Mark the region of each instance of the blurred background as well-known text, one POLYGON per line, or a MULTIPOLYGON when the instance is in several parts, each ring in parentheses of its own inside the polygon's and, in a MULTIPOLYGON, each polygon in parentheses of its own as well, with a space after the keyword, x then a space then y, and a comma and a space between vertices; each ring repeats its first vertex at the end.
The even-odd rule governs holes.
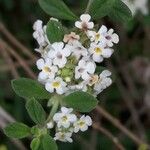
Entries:
MULTIPOLYGON (((120 148, 128 150, 147 150, 146 145, 141 143, 150 143, 150 15, 149 11, 150 5, 150 1, 140 0, 134 0, 138 3, 132 5, 132 9, 134 5, 133 15, 134 14, 132 21, 123 23, 113 21, 106 17, 98 22, 100 25, 105 24, 107 27, 114 28, 117 33, 120 37, 120 42, 116 48, 115 46, 115 52, 112 58, 105 63, 113 73, 114 78, 114 82, 112 86, 100 94, 99 98, 100 102, 100 111, 94 110, 91 114, 95 121, 99 123, 100 128, 96 130, 92 128, 83 134, 81 133, 74 137, 74 143, 72 144, 59 143, 59 150, 119 150, 115 143, 122 143, 123 147, 120 148), (105 111, 109 112, 109 115, 113 116, 120 121, 123 128, 121 129, 114 125, 113 121, 117 121, 112 117, 113 122, 107 115, 105 111), (132 138, 123 129, 127 129, 137 137, 137 139, 132 138)), ((31 125, 33 124, 27 114, 24 106, 25 102, 23 99, 16 96, 11 87, 10 81, 15 78, 21 77, 36 78, 38 72, 35 66, 35 63, 38 57, 34 50, 37 46, 37 45, 32 36, 32 25, 37 19, 41 19, 46 24, 51 16, 46 15, 39 6, 37 0, 0 0, 0 150, 29 150, 29 139, 19 141, 7 138, 3 133, 2 128, 6 126, 7 124, 16 120, 31 125)), ((77 14, 82 14, 88 0, 82 0, 78 1, 74 0, 65 0, 65 3, 77 14)), ((71 25, 67 22, 62 22, 68 26, 71 25)), ((129 6, 131 4, 124 0, 129 6)))

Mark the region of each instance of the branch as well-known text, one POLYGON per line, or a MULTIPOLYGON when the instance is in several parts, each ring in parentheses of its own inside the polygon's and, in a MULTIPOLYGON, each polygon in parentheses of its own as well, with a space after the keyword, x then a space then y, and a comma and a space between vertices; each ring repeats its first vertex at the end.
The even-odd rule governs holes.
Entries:
POLYGON ((97 106, 96 109, 97 112, 101 115, 108 120, 115 126, 120 130, 126 135, 130 138, 138 145, 145 144, 145 142, 143 141, 134 134, 119 122, 119 120, 114 117, 110 114, 103 108, 101 106, 97 106))
POLYGON ((93 123, 92 127, 96 130, 97 130, 102 133, 112 141, 119 150, 125 150, 124 146, 119 142, 118 138, 113 136, 108 130, 99 125, 95 123, 93 123))

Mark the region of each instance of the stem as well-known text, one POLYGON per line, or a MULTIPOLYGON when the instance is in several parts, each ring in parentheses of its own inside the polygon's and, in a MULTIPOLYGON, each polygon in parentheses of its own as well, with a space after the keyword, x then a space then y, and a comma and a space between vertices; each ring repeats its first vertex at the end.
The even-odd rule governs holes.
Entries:
POLYGON ((59 102, 59 97, 55 96, 54 97, 55 101, 53 105, 47 120, 46 122, 49 122, 52 118, 56 112, 59 106, 60 100, 59 102))
POLYGON ((89 0, 87 6, 85 13, 88 13, 91 5, 93 1, 94 0, 89 0))

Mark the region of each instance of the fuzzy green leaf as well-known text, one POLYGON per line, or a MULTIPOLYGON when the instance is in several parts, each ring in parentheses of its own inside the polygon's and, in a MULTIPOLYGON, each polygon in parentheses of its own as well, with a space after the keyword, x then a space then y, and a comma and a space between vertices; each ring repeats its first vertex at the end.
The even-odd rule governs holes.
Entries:
POLYGON ((16 123, 9 124, 8 126, 4 128, 4 132, 8 137, 20 139, 24 138, 28 136, 30 136, 30 128, 26 125, 25 124, 16 122, 16 123))
POLYGON ((127 6, 128 5, 124 4, 121 0, 115 0, 115 2, 109 14, 108 15, 109 17, 115 21, 123 22, 127 22, 128 21, 132 18, 132 14, 130 10, 127 6))
POLYGON ((43 149, 46 150, 58 150, 57 144, 56 143, 52 137, 50 135, 46 134, 42 136, 42 141, 43 149))
POLYGON ((61 19, 72 20, 76 20, 77 18, 75 14, 70 10, 62 0, 39 0, 39 3, 42 9, 48 14, 54 17, 61 19))
POLYGON ((46 114, 42 106, 38 101, 33 98, 29 100, 28 100, 26 104, 26 108, 27 110, 29 115, 33 121, 37 124, 43 124, 45 122, 46 118, 46 114))
POLYGON ((89 14, 91 15, 93 19, 98 19, 103 17, 109 14, 110 10, 112 7, 115 1, 116 0, 93 0, 93 2, 92 2, 89 10, 89 14))
POLYGON ((38 138, 34 138, 31 143, 30 146, 31 150, 38 150, 40 145, 40 139, 38 138))
POLYGON ((80 112, 89 112, 95 108, 98 103, 97 99, 90 94, 89 94, 85 92, 78 91, 76 92, 69 94, 71 95, 66 96, 63 98, 63 102, 69 107, 70 107, 80 112))
POLYGON ((12 87, 15 92, 17 95, 26 99, 32 98, 33 97, 37 99, 47 99, 51 97, 49 96, 51 96, 49 92, 47 92, 41 84, 36 81, 30 79, 24 78, 20 78, 18 79, 12 80, 12 87))
POLYGON ((50 20, 47 25, 46 31, 47 35, 48 38, 51 43, 58 42, 59 42, 63 40, 64 34, 63 28, 60 22, 52 20, 50 20))

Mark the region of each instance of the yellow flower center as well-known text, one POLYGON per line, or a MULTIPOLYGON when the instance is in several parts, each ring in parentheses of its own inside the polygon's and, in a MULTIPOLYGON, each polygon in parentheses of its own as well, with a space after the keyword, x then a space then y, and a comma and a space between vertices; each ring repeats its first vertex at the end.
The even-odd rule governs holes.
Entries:
POLYGON ((95 75, 91 76, 91 78, 89 82, 90 87, 91 86, 98 82, 98 75, 95 75))
POLYGON ((46 72, 51 72, 51 69, 48 67, 46 66, 42 69, 46 72))
POLYGON ((53 82, 53 84, 52 84, 54 88, 58 88, 60 86, 60 82, 53 82))
POLYGON ((102 49, 98 47, 97 47, 93 50, 97 53, 95 54, 101 54, 102 53, 102 49))
POLYGON ((63 122, 67 121, 68 117, 67 119, 67 116, 63 116, 62 119, 63 122))
POLYGON ((100 36, 100 34, 98 32, 95 36, 96 41, 99 40, 100 36))
POLYGON ((85 122, 82 121, 78 124, 82 127, 84 124, 85 126, 85 122))

